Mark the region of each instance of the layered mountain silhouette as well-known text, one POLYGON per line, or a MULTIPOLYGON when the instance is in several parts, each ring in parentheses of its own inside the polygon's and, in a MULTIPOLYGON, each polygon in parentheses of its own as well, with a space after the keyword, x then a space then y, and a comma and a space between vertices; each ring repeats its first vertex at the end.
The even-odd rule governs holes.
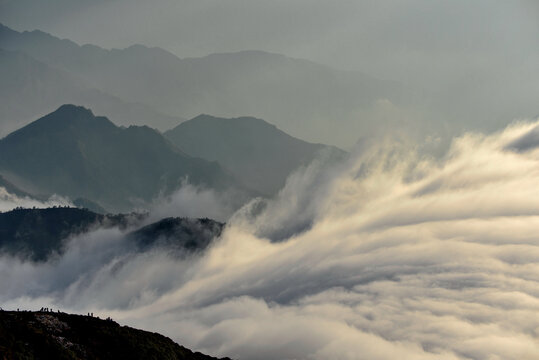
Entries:
POLYGON ((210 219, 167 218, 145 226, 141 226, 147 217, 143 214, 128 214, 106 215, 98 214, 86 209, 67 207, 56 207, 43 209, 16 209, 0 214, 0 253, 4 253, 21 258, 39 262, 48 260, 55 255, 61 255, 65 250, 69 238, 98 228, 103 229, 117 227, 124 230, 129 229, 136 229, 124 235, 127 243, 125 252, 143 252, 158 247, 165 247, 168 253, 175 253, 179 255, 196 253, 205 250, 214 238, 219 237, 225 225, 210 219))
POLYGON ((154 127, 163 130, 169 129, 184 119, 177 117, 167 116, 159 113, 147 105, 124 101, 92 87, 74 74, 39 61, 21 52, 0 49, 0 110, 0 137, 4 136, 37 118, 56 109, 63 104, 74 103, 90 107, 99 114, 105 114, 112 117, 118 125, 139 125, 150 124, 154 127))
POLYGON ((100 319, 96 317, 71 314, 45 309, 46 311, 0 311, 0 353, 3 359, 130 359, 147 359, 195 360, 219 360, 201 353, 192 351, 159 334, 122 326, 110 319, 100 319))
POLYGON ((88 86, 128 102, 144 104, 166 115, 189 118, 205 112, 227 117, 249 114, 268 120, 292 135, 300 135, 304 138, 327 143, 349 142, 357 140, 361 130, 371 126, 361 119, 361 113, 369 110, 378 99, 388 99, 398 103, 403 96, 402 88, 394 83, 375 79, 360 73, 340 71, 307 61, 259 51, 247 51, 225 54, 215 54, 200 58, 189 58, 181 59, 162 49, 136 45, 123 49, 106 50, 92 45, 81 46, 69 40, 62 40, 41 31, 19 32, 0 25, 0 48, 21 52, 57 70, 61 70, 83 80, 88 86))
POLYGON ((105 117, 94 116, 89 109, 72 105, 64 105, 52 113, 12 133, 0 141, 0 174, 23 190, 32 193, 64 195, 72 199, 83 198, 101 205, 109 211, 124 212, 145 204, 160 195, 169 193, 176 189, 185 181, 204 187, 220 190, 231 189, 241 192, 245 190, 237 180, 217 163, 190 156, 175 147, 157 131, 145 126, 118 127, 105 117))
POLYGON ((200 115, 164 133, 165 137, 185 152, 197 157, 218 162, 229 170, 249 187, 269 196, 274 194, 284 186, 287 177, 300 166, 309 164, 316 157, 324 154, 335 160, 343 157, 345 153, 340 149, 330 146, 305 142, 289 135, 280 130, 275 126, 260 119, 250 117, 230 118, 219 118, 207 115, 200 115))

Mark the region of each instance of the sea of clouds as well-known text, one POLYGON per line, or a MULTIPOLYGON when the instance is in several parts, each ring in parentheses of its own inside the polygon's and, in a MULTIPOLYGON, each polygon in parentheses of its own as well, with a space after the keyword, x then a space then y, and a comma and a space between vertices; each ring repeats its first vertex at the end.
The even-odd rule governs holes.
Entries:
POLYGON ((162 249, 140 254, 126 252, 124 234, 118 229, 98 230, 72 239, 65 255, 37 265, 7 257, 0 258, 0 302, 4 308, 38 309, 43 306, 84 313, 90 311, 125 324, 163 333, 185 346, 217 356, 240 359, 539 359, 539 164, 539 121, 515 123, 494 134, 468 133, 454 139, 444 158, 426 156, 418 144, 390 139, 357 150, 347 162, 328 169, 314 163, 291 176, 282 192, 273 200, 254 200, 232 215, 222 236, 205 253, 179 260, 162 249))

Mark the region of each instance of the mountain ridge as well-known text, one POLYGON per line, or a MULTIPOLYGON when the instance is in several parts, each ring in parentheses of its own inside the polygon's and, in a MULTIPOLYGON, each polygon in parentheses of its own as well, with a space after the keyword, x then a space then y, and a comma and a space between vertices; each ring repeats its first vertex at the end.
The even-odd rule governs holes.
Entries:
POLYGON ((246 185, 268 196, 273 196, 283 187, 288 176, 300 167, 307 165, 325 152, 330 153, 332 160, 337 160, 345 156, 345 152, 335 147, 307 142, 294 137, 281 130, 275 125, 254 117, 222 118, 204 114, 184 122, 162 134, 179 148, 192 155, 212 161, 216 161, 229 170, 238 178, 242 179, 246 185))
POLYGON ((113 212, 125 212, 149 202, 159 195, 170 193, 179 187, 186 177, 193 184, 218 190, 233 189, 247 193, 243 185, 217 163, 194 157, 183 152, 174 146, 157 131, 147 126, 132 126, 125 128, 118 127, 106 117, 96 117, 89 109, 72 105, 63 105, 55 111, 12 133, 0 140, 0 173, 10 182, 9 175, 19 177, 30 183, 37 189, 36 193, 63 195, 73 199, 84 198, 94 202, 113 212))
POLYGON ((0 45, 0 76, 3 80, 0 84, 0 116, 3 120, 0 126, 0 137, 4 136, 14 130, 29 123, 29 119, 34 119, 50 112, 63 104, 70 103, 76 103, 93 109, 97 113, 109 116, 117 123, 121 125, 136 125, 149 124, 163 131, 186 119, 162 114, 145 104, 130 102, 109 94, 100 89, 94 88, 83 79, 73 73, 38 60, 23 52, 2 49, 0 45))
POLYGON ((20 208, 5 212, 0 212, 0 253, 35 262, 43 262, 64 253, 71 238, 98 229, 106 229, 117 228, 125 233, 124 236, 129 245, 125 251, 136 252, 144 252, 158 247, 165 248, 167 253, 181 256, 204 251, 214 239, 220 236, 226 224, 205 218, 194 218, 168 217, 148 224, 148 214, 99 214, 86 209, 67 207, 53 207, 41 209, 28 209, 20 208))
POLYGON ((180 58, 166 50, 137 45, 122 49, 107 50, 94 46, 80 46, 71 41, 64 41, 45 33, 4 31, 0 30, 0 48, 24 52, 38 60, 75 74, 83 79, 93 87, 124 100, 144 104, 171 116, 190 118, 202 113, 210 113, 222 117, 234 117, 247 114, 270 121, 288 133, 312 141, 333 144, 354 142, 373 125, 362 119, 361 114, 370 111, 379 99, 388 99, 395 104, 403 99, 404 89, 393 82, 373 78, 362 73, 336 70, 329 67, 304 60, 258 51, 212 54, 199 58, 180 58))

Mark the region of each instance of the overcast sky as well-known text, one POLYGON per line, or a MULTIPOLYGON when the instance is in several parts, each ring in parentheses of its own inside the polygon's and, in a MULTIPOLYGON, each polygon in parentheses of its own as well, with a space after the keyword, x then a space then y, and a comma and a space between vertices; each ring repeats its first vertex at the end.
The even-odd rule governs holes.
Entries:
POLYGON ((419 0, 358 1, 354 0, 158 0, 153 1, 129 0, 1 0, 0 21, 17 30, 39 29, 82 43, 91 43, 106 47, 126 47, 134 43, 163 47, 182 57, 199 56, 217 52, 228 52, 249 49, 265 50, 313 60, 340 68, 360 70, 401 78, 403 70, 423 67, 426 60, 441 63, 437 66, 450 66, 463 61, 477 61, 489 59, 492 66, 513 62, 516 57, 536 56, 539 48, 539 7, 534 0, 520 1, 459 0, 443 1, 419 0))

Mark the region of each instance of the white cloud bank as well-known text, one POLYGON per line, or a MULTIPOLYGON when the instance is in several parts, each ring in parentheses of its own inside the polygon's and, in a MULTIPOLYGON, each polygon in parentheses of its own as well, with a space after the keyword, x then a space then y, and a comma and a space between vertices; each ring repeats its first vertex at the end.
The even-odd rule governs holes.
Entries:
POLYGON ((186 346, 215 355, 249 359, 539 359, 539 180, 539 123, 518 123, 492 135, 468 134, 455 139, 446 157, 438 161, 418 157, 414 148, 405 144, 385 145, 361 153, 355 160, 328 176, 311 167, 293 177, 276 201, 268 204, 255 218, 236 214, 221 239, 202 256, 180 261, 158 251, 139 255, 104 255, 122 240, 117 234, 104 232, 85 235, 102 239, 89 247, 83 238, 75 239, 67 254, 56 262, 34 265, 5 258, 0 261, 0 287, 12 289, 0 295, 4 307, 51 307, 110 315, 120 322, 164 333, 186 346), (275 244, 260 236, 288 226, 291 237, 275 244), (94 258, 97 265, 78 266, 77 257, 94 258), (309 225, 298 234, 294 217, 309 225), (69 280, 59 276, 72 269, 69 280), (38 273, 41 280, 32 284, 38 273))
POLYGON ((198 218, 207 217, 219 221, 225 221, 234 213, 234 209, 240 206, 235 201, 233 192, 218 192, 212 189, 202 188, 196 186, 186 181, 181 183, 181 187, 169 196, 162 196, 154 200, 149 207, 149 212, 150 216, 148 221, 157 221, 163 218, 172 216, 177 217, 183 217, 198 218))

